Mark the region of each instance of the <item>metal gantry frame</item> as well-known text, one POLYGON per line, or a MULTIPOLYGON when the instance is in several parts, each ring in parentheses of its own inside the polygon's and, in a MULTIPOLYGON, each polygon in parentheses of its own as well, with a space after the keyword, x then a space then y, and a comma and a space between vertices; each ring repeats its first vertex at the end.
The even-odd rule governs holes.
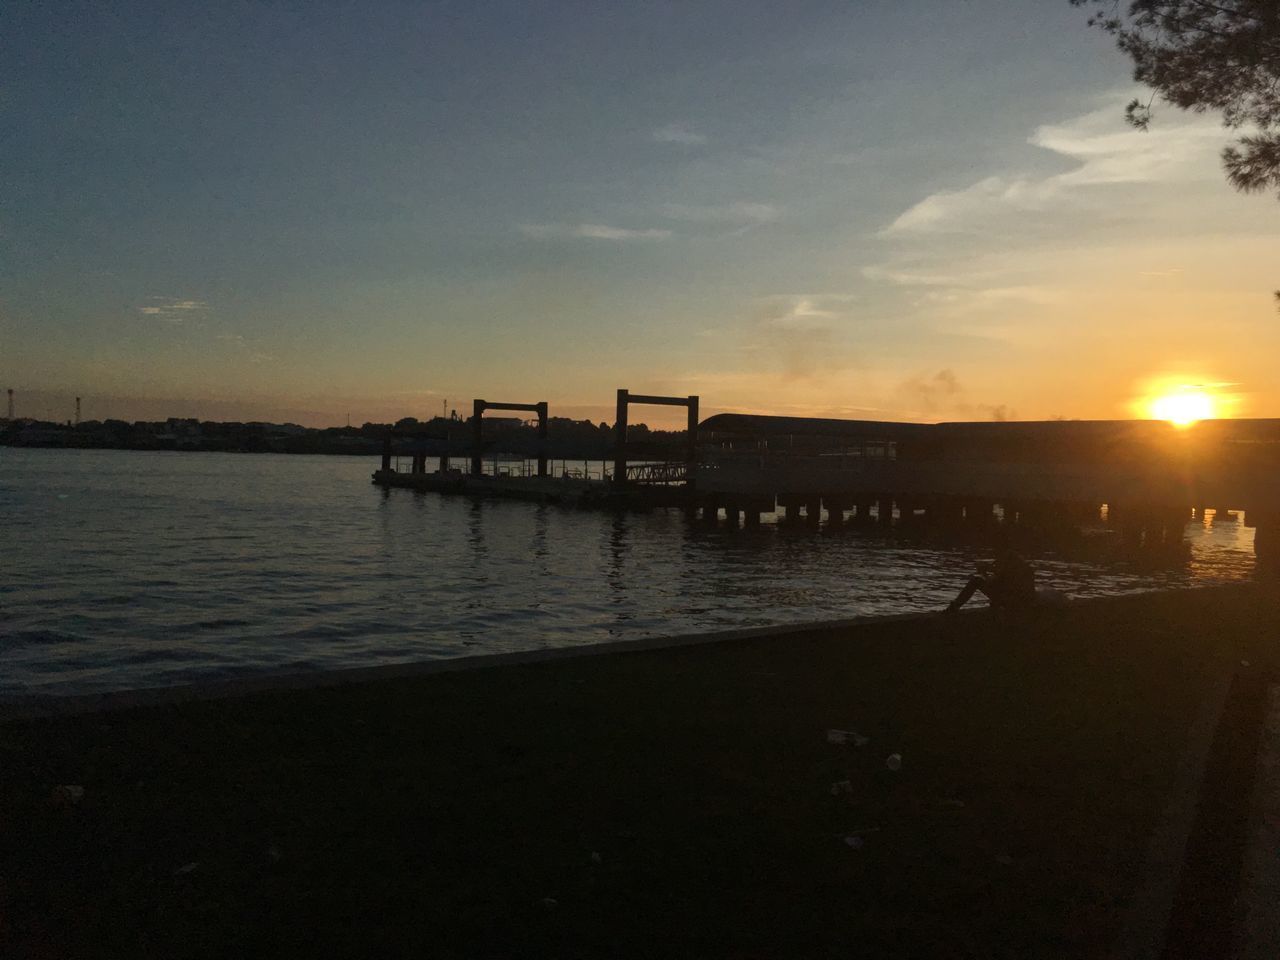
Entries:
POLYGON ((688 412, 687 429, 688 434, 686 459, 687 469, 687 482, 692 484, 696 469, 699 397, 695 395, 684 397, 656 396, 630 393, 628 389, 618 389, 615 429, 614 484, 621 486, 627 482, 627 434, 629 405, 636 404, 686 407, 688 412))
POLYGON ((548 432, 548 403, 544 401, 535 403, 516 403, 492 402, 476 398, 473 402, 473 415, 472 422, 473 440, 471 462, 471 476, 478 476, 482 475, 483 430, 483 413, 487 410, 501 410, 535 412, 538 417, 538 477, 548 476, 548 461, 546 447, 548 432))

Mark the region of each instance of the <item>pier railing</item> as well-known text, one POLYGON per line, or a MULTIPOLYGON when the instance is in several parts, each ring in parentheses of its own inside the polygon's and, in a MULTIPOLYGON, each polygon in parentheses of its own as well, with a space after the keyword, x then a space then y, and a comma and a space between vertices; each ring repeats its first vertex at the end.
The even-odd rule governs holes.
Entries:
POLYGON ((640 484, 659 485, 670 485, 687 483, 689 479, 688 465, 683 462, 655 462, 651 463, 629 464, 626 469, 626 477, 628 482, 640 484))

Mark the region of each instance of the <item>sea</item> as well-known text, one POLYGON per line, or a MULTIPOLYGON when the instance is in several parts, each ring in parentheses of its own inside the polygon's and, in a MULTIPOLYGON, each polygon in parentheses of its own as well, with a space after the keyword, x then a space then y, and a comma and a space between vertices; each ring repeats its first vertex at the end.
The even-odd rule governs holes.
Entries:
MULTIPOLYGON (((612 513, 507 500, 481 500, 373 486, 374 457, 0 448, 0 698, 105 692, 283 672, 307 672, 663 636, 942 609, 988 552, 976 545, 939 543, 853 527, 797 531, 766 516, 760 527, 734 530, 691 523, 678 511, 612 513)), ((1184 563, 1156 568, 1044 551, 1031 556, 1040 584, 1078 598, 1228 582, 1253 576, 1252 529, 1212 519, 1188 523, 1189 554, 1184 563)))

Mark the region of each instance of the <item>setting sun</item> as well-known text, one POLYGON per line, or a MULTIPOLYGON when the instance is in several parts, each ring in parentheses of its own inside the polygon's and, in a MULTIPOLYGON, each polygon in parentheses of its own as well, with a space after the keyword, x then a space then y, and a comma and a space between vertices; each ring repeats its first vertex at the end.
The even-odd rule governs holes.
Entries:
POLYGON ((1155 397, 1151 400, 1150 407, 1152 416, 1157 419, 1167 420, 1180 427, 1185 427, 1201 420, 1212 419, 1216 416, 1214 396, 1202 390, 1185 388, 1155 397))

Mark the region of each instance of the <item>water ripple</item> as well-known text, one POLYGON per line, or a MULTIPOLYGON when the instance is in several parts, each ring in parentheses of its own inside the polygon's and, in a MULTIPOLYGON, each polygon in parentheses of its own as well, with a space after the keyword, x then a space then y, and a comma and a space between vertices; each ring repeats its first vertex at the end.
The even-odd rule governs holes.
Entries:
MULTIPOLYGON (((372 488, 366 458, 0 449, 0 524, 7 556, 17 557, 0 586, 0 697, 26 691, 72 693, 168 684, 278 669, 312 670, 592 643, 616 639, 939 608, 971 571, 975 556, 968 548, 922 546, 855 531, 798 532, 769 524, 740 532, 686 525, 677 512, 615 515, 511 502, 481 502, 372 488)), ((1235 523, 1189 527, 1189 561, 1173 571, 1075 563, 1050 555, 1034 558, 1043 583, 1083 596, 1237 579, 1252 572, 1251 531, 1235 523)))

